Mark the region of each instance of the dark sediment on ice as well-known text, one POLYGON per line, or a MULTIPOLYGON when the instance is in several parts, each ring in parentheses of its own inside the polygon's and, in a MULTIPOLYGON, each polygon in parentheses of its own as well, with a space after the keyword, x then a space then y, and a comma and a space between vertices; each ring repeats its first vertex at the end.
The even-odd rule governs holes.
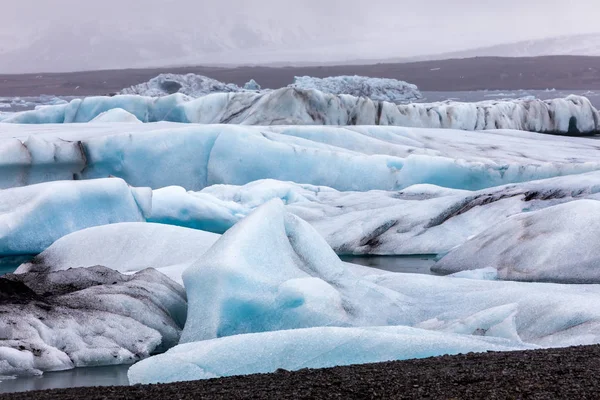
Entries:
POLYGON ((280 371, 272 374, 245 376, 161 385, 142 385, 127 387, 82 388, 37 392, 19 393, 0 396, 4 400, 38 399, 42 400, 59 399, 192 399, 350 399, 384 398, 401 399, 425 398, 440 399, 552 399, 560 398, 596 399, 600 389, 597 373, 600 369, 600 346, 582 346, 569 348, 499 353, 489 353, 448 356, 425 359, 331 368, 318 370, 303 370, 295 372, 280 371))

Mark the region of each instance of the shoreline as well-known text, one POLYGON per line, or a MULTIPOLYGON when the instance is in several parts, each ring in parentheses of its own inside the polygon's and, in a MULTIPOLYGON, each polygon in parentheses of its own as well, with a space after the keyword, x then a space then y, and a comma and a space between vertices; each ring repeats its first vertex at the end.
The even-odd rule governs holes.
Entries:
POLYGON ((14 393, 0 395, 1 400, 39 399, 43 400, 84 398, 88 400, 105 399, 200 399, 292 399, 325 398, 329 399, 390 398, 396 399, 437 398, 499 399, 510 398, 528 399, 573 398, 583 399, 595 397, 600 388, 596 375, 600 367, 600 345, 504 352, 470 353, 465 355, 445 356, 421 359, 318 369, 306 369, 293 372, 283 371, 267 374, 240 376, 170 384, 76 388, 14 393))

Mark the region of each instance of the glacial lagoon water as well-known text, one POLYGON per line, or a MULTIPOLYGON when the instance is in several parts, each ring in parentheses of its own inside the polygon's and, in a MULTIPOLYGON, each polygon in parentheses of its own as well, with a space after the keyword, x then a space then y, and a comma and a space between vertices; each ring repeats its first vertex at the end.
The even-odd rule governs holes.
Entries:
POLYGON ((41 376, 37 377, 33 377, 12 379, 6 379, 0 378, 0 393, 9 393, 29 391, 78 387, 109 386, 125 386, 129 384, 127 376, 129 365, 114 366, 79 368, 66 371, 48 372, 41 376))
MULTIPOLYGON (((105 386, 124 386, 129 384, 127 377, 128 365, 79 368, 66 371, 50 372, 38 377, 28 377, 12 379, 4 379, 0 377, 0 394, 18 392, 76 387, 105 386)), ((419 255, 415 256, 345 256, 339 257, 344 261, 391 272, 406 273, 431 274, 430 268, 435 262, 435 255, 419 255)), ((13 272, 22 262, 30 260, 33 256, 23 256, 21 257, 0 259, 0 275, 13 272)))

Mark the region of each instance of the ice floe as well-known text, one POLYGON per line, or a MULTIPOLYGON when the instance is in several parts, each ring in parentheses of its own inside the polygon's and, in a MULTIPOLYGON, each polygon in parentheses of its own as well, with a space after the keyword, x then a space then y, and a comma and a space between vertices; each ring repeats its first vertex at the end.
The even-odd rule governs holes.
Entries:
POLYGON ((154 270, 146 270, 129 277, 104 267, 94 267, 47 273, 29 273, 3 276, 0 280, 0 330, 2 334, 0 341, 0 376, 38 375, 45 371, 67 370, 76 367, 125 364, 131 364, 155 353, 166 350, 177 343, 186 315, 186 302, 183 288, 154 270))
POLYGON ((128 377, 131 384, 150 384, 215 378, 219 377, 273 372, 278 369, 297 370, 304 368, 323 368, 336 366, 428 357, 469 352, 500 351, 523 349, 528 346, 511 343, 503 339, 442 333, 407 327, 391 326, 353 328, 325 327, 247 334, 179 345, 165 353, 140 362, 129 369, 128 377))
POLYGON ((52 180, 103 178, 110 176, 122 177, 132 186, 157 188, 178 186, 197 191, 214 184, 231 184, 240 185, 266 178, 330 187, 341 191, 399 190, 415 184, 425 183, 452 188, 473 190, 510 183, 581 173, 600 169, 597 140, 554 136, 515 131, 498 131, 486 134, 453 130, 386 127, 315 127, 311 126, 255 127, 228 125, 188 125, 161 123, 160 124, 4 125, 0 134, 0 188, 23 185, 52 180))
POLYGON ((510 282, 392 273, 342 263, 318 234, 304 221, 286 212, 280 200, 273 200, 260 207, 222 236, 205 255, 184 272, 184 280, 189 302, 188 317, 179 345, 165 354, 147 360, 131 368, 128 376, 135 383, 166 382, 275 371, 279 368, 294 369, 382 361, 460 352, 563 346, 596 343, 600 340, 600 286, 510 282))
MULTIPOLYGON (((497 269, 497 279, 522 281, 573 283, 600 283, 600 248, 596 245, 600 234, 600 200, 578 200, 531 212, 519 214, 507 219, 502 224, 491 224, 489 229, 482 232, 452 251, 438 262, 433 268, 436 272, 449 273, 487 268, 497 269)), ((596 186, 600 190, 600 178, 596 186)))
POLYGON ((36 254, 50 245, 59 238, 73 232, 89 227, 120 222, 143 222, 151 209, 151 191, 146 188, 131 188, 122 179, 104 179, 100 180, 69 182, 70 181, 53 182, 10 189, 0 190, 0 255, 36 254))
POLYGON ((537 132, 576 135, 599 132, 599 114, 587 98, 578 96, 547 100, 530 99, 460 103, 454 102, 402 105, 343 94, 339 95, 324 93, 317 90, 306 90, 294 88, 285 88, 269 92, 215 93, 195 99, 191 99, 180 93, 158 98, 129 95, 76 99, 65 105, 48 106, 41 109, 17 113, 1 120, 5 123, 36 124, 89 122, 102 113, 117 108, 127 111, 143 122, 170 121, 184 123, 261 125, 373 125, 470 130, 510 129, 537 132))
POLYGON ((146 223, 115 223, 81 230, 62 237, 28 263, 22 264, 15 273, 38 272, 50 272, 101 265, 123 273, 135 272, 149 268, 157 269, 175 281, 181 283, 181 273, 189 264, 202 256, 220 236, 215 234, 198 230, 160 224, 146 223))

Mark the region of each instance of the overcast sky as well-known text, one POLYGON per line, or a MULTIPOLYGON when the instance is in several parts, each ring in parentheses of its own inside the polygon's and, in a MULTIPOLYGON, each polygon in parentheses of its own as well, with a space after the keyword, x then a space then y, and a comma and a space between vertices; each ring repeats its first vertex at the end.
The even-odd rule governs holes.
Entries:
POLYGON ((76 0, 11 0, 0 6, 0 53, 4 52, 4 59, 0 57, 0 68, 32 68, 27 63, 34 63, 42 68, 64 68, 77 64, 76 68, 108 67, 117 65, 151 61, 197 59, 214 62, 215 56, 203 58, 208 50, 221 54, 224 62, 246 62, 265 48, 271 53, 280 51, 281 58, 293 58, 291 54, 296 52, 300 58, 308 57, 312 48, 317 58, 336 53, 349 59, 376 57, 398 58, 447 52, 522 40, 599 31, 600 2, 596 0, 356 0, 174 0, 108 0, 98 1, 76 0), (138 52, 134 57, 125 54, 138 52))

